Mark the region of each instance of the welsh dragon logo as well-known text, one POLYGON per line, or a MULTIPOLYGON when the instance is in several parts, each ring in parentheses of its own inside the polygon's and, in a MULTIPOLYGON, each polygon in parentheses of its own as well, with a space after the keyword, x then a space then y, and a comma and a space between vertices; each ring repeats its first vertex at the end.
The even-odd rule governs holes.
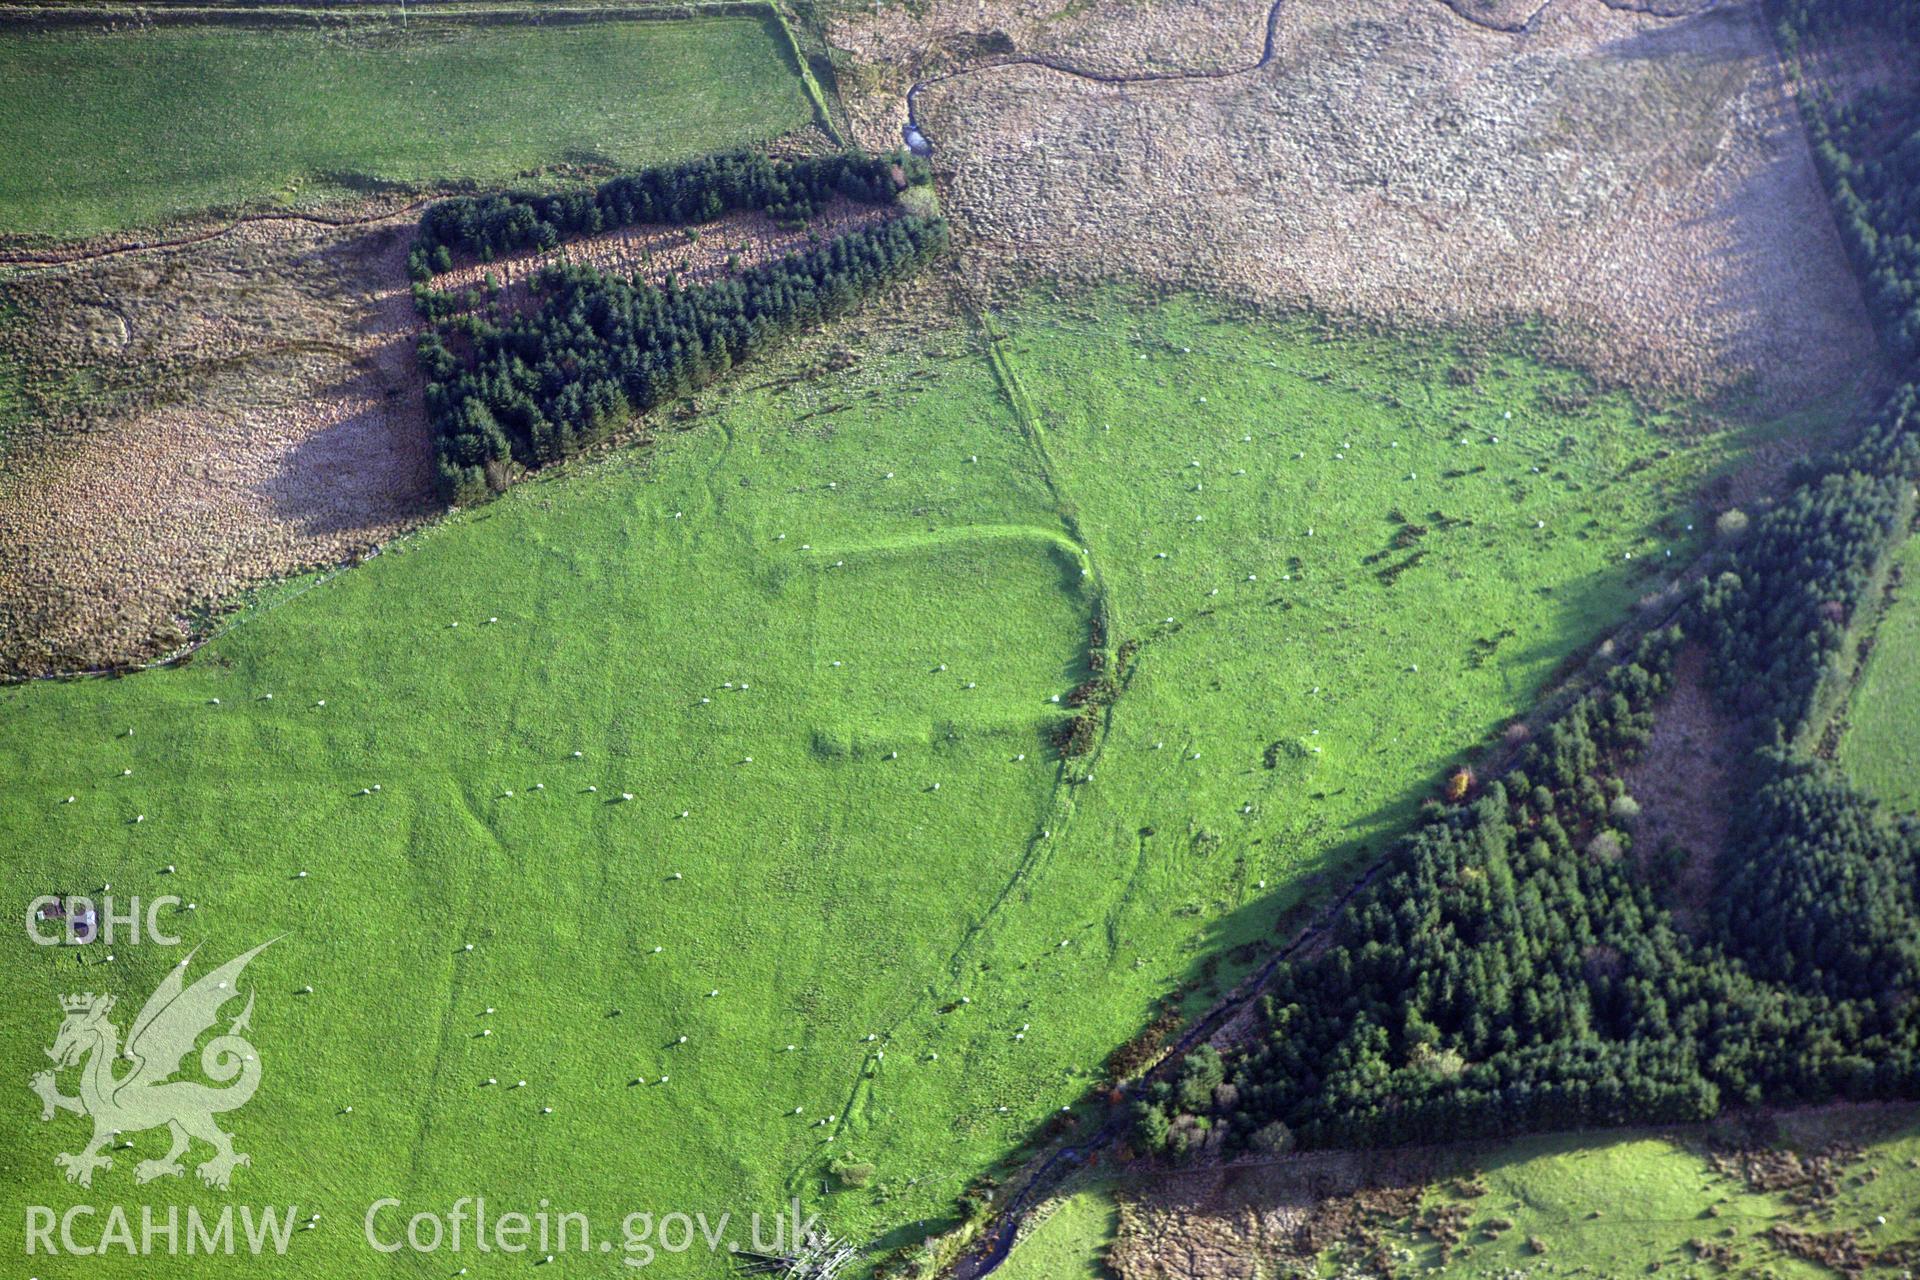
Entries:
POLYGON ((238 996, 237 983, 244 969, 271 941, 238 956, 187 986, 185 960, 172 968, 135 1018, 122 1051, 117 1026, 108 1020, 114 997, 90 993, 62 997, 64 1019, 49 1054, 56 1070, 38 1072, 29 1083, 43 1101, 42 1120, 51 1120, 62 1109, 92 1118, 93 1136, 80 1152, 54 1156, 69 1181, 90 1188, 94 1171, 114 1164, 102 1150, 117 1137, 166 1125, 173 1143, 165 1158, 140 1161, 134 1173, 137 1184, 182 1174, 181 1158, 194 1138, 213 1147, 213 1157, 197 1166, 198 1177, 208 1186, 226 1190, 234 1167, 251 1163, 248 1155, 234 1151, 232 1137, 215 1125, 214 1116, 243 1106, 257 1091, 261 1070, 255 1050, 244 1036, 253 1008, 252 993, 225 1032, 210 1040, 200 1054, 201 1070, 221 1088, 174 1077, 202 1034, 216 1023, 222 1006, 238 996), (80 1067, 78 1097, 59 1093, 55 1072, 80 1067), (116 1074, 123 1062, 132 1064, 123 1074, 116 1074))

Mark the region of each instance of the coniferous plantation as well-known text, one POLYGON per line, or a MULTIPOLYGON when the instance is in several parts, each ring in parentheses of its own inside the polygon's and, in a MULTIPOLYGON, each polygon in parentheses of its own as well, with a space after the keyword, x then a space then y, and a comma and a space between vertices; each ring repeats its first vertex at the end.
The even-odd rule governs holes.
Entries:
POLYGON ((0 337, 0 867, 14 924, 0 1028, 18 1105, 0 1147, 0 1253, 31 1276, 245 1278, 501 1274, 909 1280, 1906 1275, 1920 1269, 1920 96, 1920 0, 1351 0, 1267 5, 956 0, 612 4, 51 0, 12 8, 1 46, 0 337), (231 1210, 231 1249, 183 1225, 231 1210))
POLYGON ((742 153, 615 178, 593 191, 493 196, 447 201, 428 211, 409 259, 418 307, 432 325, 418 347, 436 453, 436 484, 444 500, 464 504, 504 487, 513 468, 538 468, 604 439, 636 414, 713 381, 768 342, 842 313, 879 288, 912 275, 947 245, 945 221, 908 212, 715 283, 684 288, 671 276, 659 285, 582 264, 547 266, 531 277, 534 308, 509 314, 491 313, 422 282, 453 265, 455 251, 481 261, 521 248, 549 249, 572 237, 643 223, 694 224, 750 208, 789 223, 804 223, 836 195, 870 204, 893 203, 906 185, 927 179, 924 167, 909 160, 843 156, 781 164, 742 153))
MULTIPOLYGON (((1165 1153, 1431 1142, 1597 1125, 1705 1120, 1730 1107, 1920 1096, 1920 820, 1895 818, 1812 749, 1847 686, 1851 629, 1878 598, 1890 553, 1911 525, 1920 466, 1920 138, 1908 99, 1878 91, 1843 108, 1819 93, 1804 99, 1824 178, 1885 343, 1904 381, 1856 446, 1804 471, 1788 495, 1754 522, 1722 528, 1735 545, 1670 623, 1653 630, 1527 744, 1510 770, 1451 808, 1439 805, 1393 850, 1382 873, 1337 914, 1326 946, 1282 965, 1262 1002, 1264 1033, 1231 1061, 1204 1050, 1133 1105, 1136 1146, 1165 1153), (1704 646, 1717 696, 1744 727, 1747 750, 1726 848, 1712 869, 1711 908, 1683 921, 1666 888, 1687 849, 1634 850, 1637 804, 1620 779, 1647 745, 1682 646, 1704 646)), ((1783 46, 1816 56, 1822 36, 1876 22, 1911 36, 1919 7, 1788 1, 1776 12, 1783 46)))

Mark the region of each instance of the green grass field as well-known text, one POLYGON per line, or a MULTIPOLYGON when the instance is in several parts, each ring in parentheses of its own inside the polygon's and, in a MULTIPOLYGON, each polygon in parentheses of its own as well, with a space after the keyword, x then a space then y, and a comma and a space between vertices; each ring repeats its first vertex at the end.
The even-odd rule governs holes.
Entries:
MULTIPOLYGON (((1440 1266, 1433 1274, 1462 1278, 1489 1275, 1629 1275, 1654 1271, 1684 1277, 1765 1275, 1790 1280, 1839 1274, 1781 1248, 1766 1235, 1777 1226, 1822 1233, 1855 1230, 1868 1250, 1914 1242, 1920 1201, 1920 1117, 1909 1107, 1893 1114, 1834 1112, 1782 1117, 1782 1146, 1809 1154, 1824 1152, 1838 1139, 1860 1150, 1847 1164, 1837 1194, 1818 1210, 1797 1203, 1792 1192, 1762 1193, 1712 1167, 1701 1144, 1641 1133, 1597 1140, 1559 1136, 1527 1140, 1477 1164, 1486 1193, 1468 1198, 1451 1182, 1430 1192, 1428 1203, 1469 1205, 1474 1230, 1443 1266, 1437 1244, 1422 1232, 1399 1231, 1398 1242, 1414 1267, 1440 1266), (1708 1259, 1695 1241, 1731 1252, 1726 1265, 1708 1259), (1490 1218, 1514 1224, 1494 1234, 1484 1230, 1490 1218)), ((1898 1276, 1902 1266, 1867 1267, 1861 1275, 1898 1276)))
MULTIPOLYGON (((1842 1274, 1799 1256, 1768 1235, 1776 1228, 1819 1234, 1852 1232, 1867 1251, 1912 1247, 1920 1227, 1920 1110, 1835 1108, 1782 1115, 1771 1147, 1812 1156, 1840 1153, 1835 1195, 1805 1204, 1805 1186, 1765 1192, 1713 1164, 1708 1136, 1629 1131, 1611 1135, 1548 1135, 1489 1150, 1460 1150, 1458 1174, 1439 1179, 1422 1194, 1422 1210, 1465 1210, 1466 1231, 1451 1251, 1413 1219, 1364 1220, 1373 1242, 1344 1241, 1323 1252, 1312 1275, 1376 1275, 1365 1260, 1382 1246, 1397 1274, 1472 1280, 1563 1276, 1614 1277, 1660 1274, 1694 1280, 1720 1276, 1810 1280, 1842 1274)), ((1102 1277, 1118 1214, 1113 1183, 1100 1181, 1076 1190, 1016 1249, 999 1275, 1011 1280, 1102 1277)), ((1890 1278, 1902 1275, 1905 1264, 1889 1262, 1862 1268, 1858 1275, 1890 1278)))
POLYGON ((1115 1273, 1104 1260, 1116 1231, 1118 1210, 1111 1196, 1096 1188, 1065 1196, 1041 1224, 1022 1240, 995 1274, 1003 1280, 1113 1280, 1115 1273))
MULTIPOLYGON (((448 1256, 372 1258, 358 1224, 377 1196, 439 1210, 466 1193, 526 1211, 542 1195, 610 1230, 628 1210, 771 1211, 796 1194, 838 1230, 889 1248, 948 1222, 955 1193, 1097 1083, 1100 1062, 1171 994, 1197 1007, 1241 970, 1318 873, 1343 874, 1403 826, 1442 770, 1526 708, 1561 660, 1622 617, 1672 550, 1687 555, 1685 495, 1754 439, 1821 421, 1702 432, 1518 354, 1236 321, 1188 301, 1146 306, 1107 296, 1002 315, 997 359, 962 330, 909 340, 828 335, 874 353, 848 372, 794 383, 771 361, 704 399, 703 427, 514 489, 310 590, 278 592, 179 670, 0 691, 0 874, 15 910, 44 891, 176 894, 197 905, 166 918, 210 963, 279 936, 250 972, 265 1084, 231 1123, 252 1158, 230 1198, 322 1212, 280 1273, 449 1275, 448 1256), (1097 599, 1139 657, 1095 755, 1063 767, 1046 739, 1083 667, 1097 599), (858 1189, 828 1174, 836 1158, 877 1166, 858 1189)), ((153 945, 42 951, 14 935, 0 1043, 23 1080, 55 1035, 62 992, 112 990, 123 1025, 179 953, 153 945)), ((74 1116, 43 1126, 19 1089, 0 1122, 7 1169, 0 1252, 21 1248, 19 1205, 138 1199, 128 1166, 165 1146, 150 1132, 85 1194, 63 1184, 51 1158, 82 1140, 74 1116)), ((659 1274, 723 1275, 703 1250, 655 1261, 659 1274)), ((219 1205, 229 1197, 169 1182, 165 1200, 219 1205)), ((88 1275, 142 1274, 137 1264, 90 1258, 88 1275)), ((480 1276, 527 1260, 461 1258, 480 1276)))
POLYGON ((1852 779, 1887 803, 1904 812, 1920 812, 1920 720, 1920 537, 1910 537, 1897 554, 1903 576, 1898 596, 1882 621, 1849 709, 1850 725, 1839 747, 1841 760, 1852 779))
POLYGON ((455 179, 505 180, 537 167, 562 163, 640 166, 764 140, 808 124, 812 110, 776 25, 755 18, 486 25, 368 15, 327 30, 172 25, 126 32, 11 30, 0 37, 0 234, 73 238, 152 225, 211 208, 312 205, 384 184, 414 186, 455 179))

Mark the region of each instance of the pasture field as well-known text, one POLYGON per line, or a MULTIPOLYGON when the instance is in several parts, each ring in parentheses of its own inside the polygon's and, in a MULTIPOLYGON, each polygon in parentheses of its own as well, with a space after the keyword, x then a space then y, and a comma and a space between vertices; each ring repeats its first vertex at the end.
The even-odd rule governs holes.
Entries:
POLYGON ((1877 632, 1849 710, 1849 727, 1840 745, 1840 757, 1851 779, 1900 812, 1920 812, 1920 678, 1920 537, 1910 537, 1896 555, 1902 580, 1877 632))
MULTIPOLYGON (((1550 676, 1692 552, 1688 496, 1762 440, 1825 428, 1824 417, 1740 427, 1598 391, 1511 343, 1332 335, 1310 324, 1240 320, 1200 303, 1099 294, 1071 304, 1037 298, 977 331, 847 323, 702 395, 699 428, 653 423, 654 445, 565 468, 399 542, 355 571, 272 594, 186 665, 127 678, 0 689, 0 881, 16 905, 47 891, 181 896, 164 919, 210 964, 278 936, 249 972, 265 1084, 231 1123, 254 1163, 236 1172, 234 1197, 324 1214, 296 1238, 282 1275, 448 1274, 449 1257, 370 1256, 359 1221, 378 1196, 428 1210, 480 1193, 500 1212, 546 1197, 614 1237, 625 1212, 689 1212, 771 1213, 795 1195, 835 1229, 884 1251, 947 1225, 966 1181, 1013 1159, 1041 1125, 1080 1122, 1106 1056, 1173 999, 1197 1009, 1253 964, 1290 912, 1400 830, 1443 771, 1528 708, 1550 676), (1050 745, 1099 619, 1131 660, 1094 752, 1064 763, 1050 745), (869 354, 834 374, 836 343, 869 354)), ((165 946, 39 950, 14 934, 0 1051, 25 1072, 52 1040, 63 992, 110 990, 127 1018, 181 953, 165 946)), ((42 1126, 24 1093, 0 1117, 10 1203, 131 1196, 131 1164, 165 1147, 148 1132, 83 1194, 63 1184, 51 1158, 81 1141, 73 1116, 42 1126)), ((727 1264, 701 1250, 654 1260, 661 1275, 724 1275, 727 1264)), ((141 1274, 137 1261, 89 1259, 90 1275, 141 1274)), ((6 1213, 0 1251, 20 1248, 21 1214, 6 1213)), ((477 1276, 525 1261, 463 1258, 477 1276)), ((187 1182, 169 1200, 224 1203, 187 1182)))
POLYGON ((1105 1252, 1115 1233, 1118 1210, 1110 1194, 1098 1187, 1069 1194, 1012 1252, 996 1273, 1003 1280, 1112 1280, 1115 1274, 1105 1262, 1105 1252))
POLYGON ((813 114, 790 52, 772 19, 741 18, 495 25, 415 18, 404 27, 389 15, 367 15, 327 29, 165 25, 133 31, 11 29, 0 33, 0 134, 10 142, 0 155, 0 236, 76 238, 146 227, 213 208, 310 207, 351 195, 465 179, 501 181, 549 164, 643 166, 761 141, 807 125, 813 114))
MULTIPOLYGON (((1787 1247, 1768 1233, 1782 1227, 1823 1235, 1854 1232, 1865 1252, 1918 1245, 1914 1207, 1920 1200, 1920 1116, 1909 1106, 1891 1114, 1835 1112, 1782 1117, 1780 1149, 1808 1157, 1833 1156, 1838 1167, 1834 1195, 1813 1197, 1806 1181, 1768 1191, 1713 1158, 1709 1146, 1645 1133, 1598 1140, 1559 1136, 1528 1139, 1478 1164, 1479 1184, 1446 1183, 1430 1191, 1425 1204, 1468 1207, 1475 1228, 1447 1261, 1426 1232, 1402 1230, 1398 1246, 1441 1276, 1641 1274, 1655 1267, 1677 1276, 1768 1275, 1793 1280, 1841 1274, 1787 1247), (1489 1233, 1489 1220, 1502 1220, 1512 1225, 1489 1233)), ((1907 1267, 1893 1261, 1864 1267, 1858 1274, 1895 1276, 1907 1267)), ((1793 1179, 1790 1168, 1773 1163, 1768 1174, 1793 1179)))
MULTIPOLYGON (((1310 1156, 1289 1186, 1285 1161, 1247 1175, 1290 1193, 1254 1202, 1294 1207, 1295 1222, 1316 1218, 1315 1234, 1341 1237, 1331 1246, 1304 1258, 1292 1250, 1292 1230, 1266 1234, 1284 1257, 1274 1275, 1379 1275, 1368 1260, 1381 1257, 1395 1274, 1453 1278, 1668 1275, 1696 1280, 1713 1275, 1808 1280, 1843 1274, 1890 1278, 1903 1274, 1920 1242, 1912 1206, 1920 1202, 1920 1112, 1910 1105, 1783 1114, 1764 1141, 1700 1131, 1539 1136, 1497 1148, 1464 1148, 1437 1156, 1448 1169, 1413 1194, 1414 1212, 1395 1216, 1390 1197, 1326 1195, 1327 1169, 1316 1185, 1310 1156), (1843 1240, 1856 1245, 1856 1270, 1821 1265, 1818 1257, 1841 1258, 1843 1240), (1453 1244, 1445 1248, 1433 1229, 1452 1219, 1453 1244)), ((1155 1213, 1123 1210, 1121 1201, 1153 1200, 1151 1175, 1092 1180, 1073 1193, 1015 1250, 1001 1274, 1015 1280, 1044 1276, 1128 1277, 1107 1264, 1116 1239, 1122 1257, 1181 1258, 1188 1246, 1221 1242, 1214 1230, 1248 1211, 1231 1194, 1188 1200, 1190 1237, 1155 1213), (1166 1231, 1165 1238, 1132 1241, 1129 1231, 1166 1231)), ((1388 1186, 1399 1186, 1393 1152, 1368 1156, 1388 1186)))

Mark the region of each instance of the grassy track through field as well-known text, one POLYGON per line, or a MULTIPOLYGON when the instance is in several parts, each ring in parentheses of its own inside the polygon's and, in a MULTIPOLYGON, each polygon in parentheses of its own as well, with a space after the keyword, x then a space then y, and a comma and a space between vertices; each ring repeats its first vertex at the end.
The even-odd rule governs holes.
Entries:
POLYGON ((145 227, 213 208, 310 207, 357 192, 462 179, 501 181, 546 165, 573 164, 640 166, 764 140, 806 125, 814 113, 786 39, 773 18, 725 17, 538 25, 477 23, 374 15, 322 29, 164 25, 136 32, 67 28, 0 32, 0 182, 0 234, 71 238, 145 227))
MULTIPOLYGON (((232 1122, 255 1163, 236 1174, 236 1196, 321 1212, 284 1275, 493 1273, 526 1260, 371 1259, 358 1220, 384 1194, 423 1209, 481 1192, 501 1211, 546 1197, 607 1227, 632 1209, 751 1213, 799 1194, 837 1229, 887 1247, 941 1226, 960 1188, 1097 1085, 1101 1061, 1170 998, 1198 1008, 1255 961, 1286 911, 1400 828, 1441 770, 1525 708, 1562 660, 1616 621, 1688 542, 1686 496, 1756 439, 1821 422, 1704 429, 1685 408, 1649 409, 1519 354, 1448 339, 1334 338, 1304 324, 1244 323, 1187 300, 1144 306, 1116 294, 997 315, 1007 373, 1028 402, 1022 421, 973 330, 829 334, 790 366, 846 343, 870 354, 845 372, 795 381, 772 365, 704 397, 703 427, 527 484, 251 619, 175 670, 0 691, 0 879, 16 908, 43 891, 182 896, 167 922, 213 961, 285 933, 251 970, 265 1085, 232 1122), (1137 641, 1135 665, 1095 756, 1063 764, 1048 745, 1103 608, 1111 644, 1137 641), (876 1166, 858 1188, 830 1172, 836 1160, 876 1166)), ((113 990, 128 1017, 178 953, 154 946, 43 952, 14 935, 0 1048, 23 1072, 52 1040, 64 991, 113 990)), ((79 1141, 73 1117, 42 1126, 25 1102, 0 1114, 10 1205, 133 1196, 128 1172, 162 1138, 143 1134, 88 1194, 63 1185, 51 1157, 79 1141)), ((661 1275, 724 1275, 726 1265, 699 1252, 655 1262, 661 1275)), ((219 1194, 167 1183, 165 1202, 223 1203, 219 1194)), ((21 1214, 5 1211, 0 1251, 18 1249, 21 1214)), ((94 1259, 95 1275, 140 1274, 136 1264, 94 1259)))

